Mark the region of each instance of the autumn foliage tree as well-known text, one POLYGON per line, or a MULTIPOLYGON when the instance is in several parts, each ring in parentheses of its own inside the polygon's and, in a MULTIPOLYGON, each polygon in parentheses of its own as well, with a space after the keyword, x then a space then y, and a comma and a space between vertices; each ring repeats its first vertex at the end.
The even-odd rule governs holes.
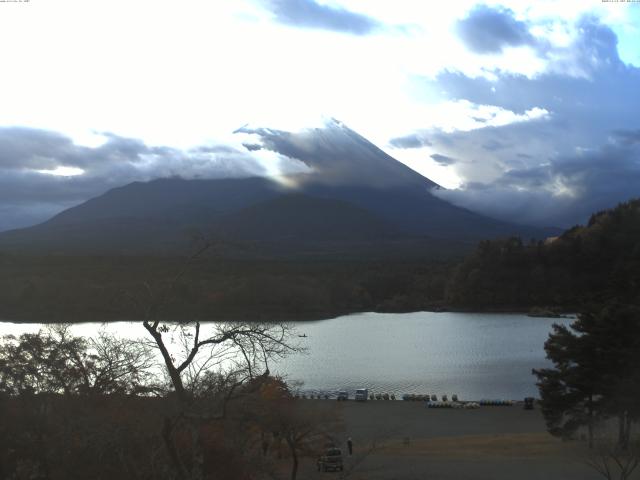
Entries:
POLYGON ((539 239, 530 241, 512 238, 481 241, 475 252, 470 255, 453 270, 447 286, 446 303, 469 308, 483 308, 518 309, 536 307, 549 307, 566 310, 577 309, 586 303, 596 301, 603 303, 613 299, 629 304, 640 304, 640 198, 620 204, 615 208, 593 214, 586 225, 570 228, 559 236, 546 241, 539 239))
POLYGON ((102 332, 95 339, 73 336, 67 326, 57 326, 31 334, 24 334, 19 337, 5 336, 0 343, 0 478, 34 478, 38 479, 77 478, 113 478, 125 474, 127 478, 139 478, 132 472, 148 471, 155 460, 139 447, 150 440, 148 421, 157 405, 148 396, 144 409, 139 394, 147 395, 156 387, 149 372, 154 361, 150 349, 141 343, 113 337, 102 332))

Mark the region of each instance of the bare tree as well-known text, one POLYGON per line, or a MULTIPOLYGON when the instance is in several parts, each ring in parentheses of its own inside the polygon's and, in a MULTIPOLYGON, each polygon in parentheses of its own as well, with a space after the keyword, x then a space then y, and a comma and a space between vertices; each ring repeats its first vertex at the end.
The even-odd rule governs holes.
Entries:
POLYGON ((203 324, 198 319, 171 323, 160 319, 163 308, 172 296, 176 285, 185 274, 195 260, 211 248, 211 243, 206 243, 187 259, 182 269, 175 275, 164 289, 157 291, 147 282, 144 286, 146 296, 143 300, 132 295, 127 295, 139 308, 143 316, 142 324, 152 339, 155 347, 160 353, 176 404, 173 414, 165 417, 162 436, 177 478, 199 480, 203 478, 205 461, 202 440, 202 428, 209 424, 224 417, 227 402, 240 392, 240 387, 258 376, 268 378, 270 361, 299 350, 292 343, 292 329, 286 324, 244 322, 203 324), (187 430, 190 438, 189 448, 178 448, 175 438, 187 430))
POLYGON ((616 442, 608 440, 600 440, 589 453, 585 463, 601 475, 608 480, 625 480, 629 479, 640 463, 640 438, 633 442, 629 442, 625 449, 616 442))
MULTIPOLYGON (((13 465, 2 473, 2 478, 55 478, 97 478, 96 474, 117 476, 120 471, 114 460, 120 457, 120 463, 133 465, 130 453, 135 447, 134 436, 145 436, 140 415, 134 415, 132 411, 140 406, 138 400, 153 400, 137 397, 138 393, 148 393, 147 379, 155 362, 152 350, 139 342, 115 338, 103 331, 95 338, 74 337, 68 325, 56 325, 32 334, 24 334, 19 337, 5 336, 0 343, 0 395, 5 394, 0 423, 0 462, 13 465), (107 458, 107 466, 98 471, 96 460, 107 458)), ((138 455, 136 460, 141 469, 151 464, 138 455)))
POLYGON ((101 331, 97 337, 87 338, 72 335, 69 325, 60 324, 46 327, 35 334, 24 334, 19 337, 5 336, 0 347, 0 390, 14 395, 24 392, 58 394, 84 394, 139 393, 149 377, 154 361, 153 352, 140 341, 125 339, 120 339, 101 331))

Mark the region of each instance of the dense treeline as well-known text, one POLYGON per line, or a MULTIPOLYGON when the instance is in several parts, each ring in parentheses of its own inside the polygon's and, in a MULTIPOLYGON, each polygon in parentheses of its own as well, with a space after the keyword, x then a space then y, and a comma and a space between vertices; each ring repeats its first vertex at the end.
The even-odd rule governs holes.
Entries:
POLYGON ((613 298, 635 304, 640 290, 640 200, 634 200, 607 211, 594 214, 586 226, 576 226, 555 239, 522 241, 518 238, 482 241, 474 252, 461 262, 456 256, 441 260, 425 257, 419 260, 385 259, 237 259, 233 260, 215 255, 203 256, 191 265, 188 273, 172 284, 173 276, 184 267, 185 257, 51 255, 47 256, 0 254, 0 318, 22 321, 95 321, 139 318, 140 313, 129 300, 131 296, 144 297, 150 286, 156 292, 172 288, 162 314, 165 319, 198 318, 212 320, 297 320, 325 318, 360 311, 399 312, 447 308, 451 309, 525 311, 534 307, 578 311, 585 300, 602 301, 613 298))
POLYGON ((469 308, 523 309, 537 306, 564 309, 578 309, 586 301, 601 301, 613 298, 626 302, 634 303, 638 301, 640 289, 640 200, 632 200, 613 209, 594 214, 586 226, 576 226, 557 238, 524 243, 518 238, 481 242, 476 251, 454 270, 446 294, 446 303, 469 308))
MULTIPOLYGON (((191 264, 187 273, 174 284, 162 313, 164 318, 173 319, 195 318, 217 320, 283 320, 324 318, 357 311, 404 311, 428 309, 441 305, 448 273, 453 263, 441 262, 284 261, 255 260, 235 261, 203 256, 191 264)), ((138 257, 32 256, 0 255, 0 318, 14 320, 75 322, 142 318, 129 297, 146 297, 148 285, 156 292, 168 289, 175 274, 183 268, 186 259, 178 257, 138 257)))

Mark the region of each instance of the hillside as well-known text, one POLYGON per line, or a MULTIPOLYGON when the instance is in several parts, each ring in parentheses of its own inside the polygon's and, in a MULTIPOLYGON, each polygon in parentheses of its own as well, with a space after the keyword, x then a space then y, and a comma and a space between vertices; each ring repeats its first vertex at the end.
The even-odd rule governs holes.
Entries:
POLYGON ((464 252, 480 239, 518 235, 528 238, 545 238, 554 230, 533 228, 501 222, 453 205, 432 194, 436 184, 405 166, 339 122, 331 121, 323 128, 294 133, 262 129, 240 129, 242 134, 257 137, 251 148, 270 149, 305 163, 311 171, 293 176, 284 182, 268 178, 187 179, 175 178, 133 183, 109 191, 61 213, 41 224, 32 227, 0 233, 0 251, 31 253, 81 254, 172 255, 186 253, 193 245, 193 239, 205 237, 217 243, 224 243, 236 257, 246 255, 249 249, 257 256, 361 255, 361 251, 398 256, 398 245, 405 245, 405 256, 437 256, 443 253, 434 246, 446 244, 449 251, 464 252))
POLYGON ((537 306, 552 307, 571 310, 589 302, 612 298, 636 304, 640 296, 640 198, 619 205, 615 208, 594 214, 586 226, 576 226, 552 241, 525 244, 518 238, 481 242, 475 252, 468 257, 455 270, 447 287, 446 302, 457 307, 491 309, 524 309, 537 306))
POLYGON ((451 264, 446 262, 327 260, 226 260, 214 257, 203 257, 192 263, 186 274, 171 288, 171 280, 184 266, 185 258, 164 256, 30 256, 0 254, 0 318, 11 321, 42 322, 77 322, 137 319, 144 315, 143 309, 150 301, 149 293, 164 299, 165 303, 159 315, 164 319, 240 320, 271 321, 319 319, 360 311, 416 311, 440 306, 446 280, 451 264))
POLYGON ((219 245, 208 255, 199 257, 171 290, 171 280, 184 266, 184 256, 120 255, 29 255, 0 253, 0 318, 22 321, 77 321, 130 319, 142 316, 139 305, 149 301, 148 285, 153 295, 165 298, 166 303, 161 314, 163 318, 178 319, 193 318, 225 320, 242 319, 267 320, 330 318, 345 313, 367 311, 394 312, 443 309, 526 311, 535 306, 568 311, 581 307, 588 301, 615 298, 634 303, 640 296, 640 199, 594 215, 587 226, 572 228, 552 242, 524 243, 518 238, 480 242, 475 252, 464 258, 456 255, 455 248, 445 241, 431 243, 427 252, 423 251, 424 243, 380 237, 377 243, 354 236, 365 231, 374 236, 387 227, 353 207, 342 210, 350 215, 325 217, 322 212, 334 212, 337 205, 293 195, 271 199, 279 208, 249 207, 241 214, 256 218, 250 221, 234 216, 242 235, 252 239, 266 229, 274 236, 264 240, 278 254, 260 258, 249 241, 241 252, 219 245), (307 212, 316 213, 312 232, 292 229, 290 208, 304 205, 307 212), (318 235, 321 241, 305 240, 307 254, 291 257, 291 245, 300 245, 299 238, 318 235), (328 223, 339 226, 350 241, 321 234, 328 223), (247 225, 258 225, 257 231, 247 230, 247 225), (349 225, 355 215, 361 223, 349 225), (448 260, 435 260, 436 252, 448 260))

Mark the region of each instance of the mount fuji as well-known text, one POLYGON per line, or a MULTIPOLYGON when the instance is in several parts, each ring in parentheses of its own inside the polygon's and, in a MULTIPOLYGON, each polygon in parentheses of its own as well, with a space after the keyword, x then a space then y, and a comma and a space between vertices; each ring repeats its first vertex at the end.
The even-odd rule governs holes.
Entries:
POLYGON ((321 127, 295 133, 263 128, 242 127, 237 132, 252 137, 256 142, 245 146, 250 150, 269 150, 304 163, 307 167, 304 172, 288 176, 285 181, 264 177, 209 179, 170 178, 130 183, 64 211, 39 225, 0 233, 0 250, 55 253, 110 254, 163 254, 184 253, 192 246, 194 236, 204 237, 228 246, 228 253, 235 255, 250 251, 262 255, 369 254, 424 255, 450 247, 468 248, 481 239, 517 235, 526 238, 542 238, 552 235, 555 231, 502 222, 446 202, 432 192, 440 186, 401 163, 340 122, 331 120, 321 127))

